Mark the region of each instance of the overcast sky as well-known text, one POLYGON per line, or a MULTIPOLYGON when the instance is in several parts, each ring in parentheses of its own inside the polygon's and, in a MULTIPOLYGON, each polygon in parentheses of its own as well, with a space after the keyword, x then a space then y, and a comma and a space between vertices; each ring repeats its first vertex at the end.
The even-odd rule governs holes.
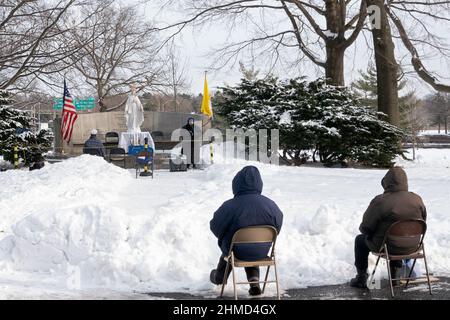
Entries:
MULTIPOLYGON (((188 77, 191 81, 191 92, 197 94, 203 91, 203 84, 204 72, 214 62, 210 53, 235 40, 244 39, 250 34, 251 26, 243 25, 231 34, 224 24, 212 24, 202 28, 187 28, 176 39, 180 52, 187 59, 189 73, 188 77)), ((359 77, 358 69, 366 70, 369 61, 373 61, 372 51, 367 49, 367 43, 372 41, 370 37, 366 39, 362 36, 346 53, 346 84, 349 84, 359 77)), ((144 14, 151 20, 160 25, 185 19, 188 15, 178 10, 158 10, 157 1, 153 1, 153 4, 146 5, 144 14)), ((313 79, 323 75, 322 70, 307 62, 294 67, 290 65, 278 67, 274 73, 281 78, 286 77, 307 76, 313 79)), ((238 82, 241 76, 238 65, 233 66, 229 65, 221 70, 210 70, 208 78, 212 88, 238 82)), ((434 72, 438 72, 442 82, 450 83, 450 59, 441 55, 435 55, 424 61, 429 69, 434 72)), ((444 27, 430 21, 427 27, 438 30, 437 34, 446 39, 450 39, 450 22, 444 27)), ((409 89, 415 89, 421 96, 433 90, 423 82, 412 79, 409 89)), ((409 65, 410 57, 398 41, 397 59, 409 65)), ((267 70, 266 61, 255 56, 255 67, 263 72, 267 70)), ((411 68, 405 67, 405 71, 411 71, 411 68)))

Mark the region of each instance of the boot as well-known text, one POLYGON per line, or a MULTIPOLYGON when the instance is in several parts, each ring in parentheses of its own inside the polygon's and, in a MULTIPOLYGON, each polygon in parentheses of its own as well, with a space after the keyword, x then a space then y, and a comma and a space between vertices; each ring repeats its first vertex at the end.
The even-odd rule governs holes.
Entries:
POLYGON ((367 288, 367 282, 368 278, 367 269, 357 269, 357 274, 355 278, 351 279, 350 284, 351 287, 365 289, 367 288))
POLYGON ((262 292, 261 288, 259 284, 252 284, 250 285, 249 294, 251 296, 259 296, 263 293, 262 292))
POLYGON ((400 280, 393 280, 400 277, 400 272, 401 268, 396 268, 396 267, 391 265, 390 267, 391 277, 393 279, 392 282, 392 286, 395 287, 401 286, 400 285, 400 280))
POLYGON ((211 271, 210 275, 210 279, 211 283, 216 284, 214 285, 219 285, 222 283, 219 283, 216 279, 217 270, 215 269, 211 271))

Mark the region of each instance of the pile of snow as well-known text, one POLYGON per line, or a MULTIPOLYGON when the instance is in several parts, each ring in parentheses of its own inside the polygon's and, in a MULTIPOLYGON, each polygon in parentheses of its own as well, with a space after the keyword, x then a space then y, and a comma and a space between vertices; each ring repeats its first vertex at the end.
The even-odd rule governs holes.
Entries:
POLYGON ((6 161, 2 158, 4 157, 0 155, 0 169, 9 169, 13 168, 13 165, 9 162, 6 161))
MULTIPOLYGON (((211 144, 207 144, 203 146, 200 150, 200 157, 202 165, 221 164, 231 164, 235 163, 240 164, 243 162, 240 160, 245 160, 245 156, 246 148, 245 144, 240 143, 236 143, 233 141, 225 141, 211 144), (214 156, 211 158, 211 154, 214 156)), ((172 149, 172 156, 175 158, 181 154, 182 147, 177 147, 172 149)))
MULTIPOLYGON (((214 294, 214 287, 209 282, 209 272, 217 263, 220 253, 214 237, 209 230, 209 222, 216 209, 225 201, 232 197, 231 184, 234 175, 248 162, 219 163, 220 156, 216 156, 217 163, 204 171, 191 171, 187 173, 157 172, 155 179, 134 179, 134 172, 120 169, 92 156, 82 156, 35 172, 15 171, 0 173, 0 289, 3 279, 32 279, 34 287, 43 282, 47 286, 72 289, 104 288, 108 290, 150 292, 181 292, 214 294)), ((277 246, 281 284, 284 289, 318 285, 345 283, 354 273, 353 243, 363 214, 372 198, 381 192, 380 182, 386 170, 372 170, 282 167, 254 164, 260 169, 264 182, 264 194, 274 200, 284 213, 285 221, 277 246)), ((450 270, 450 204, 448 200, 450 192, 450 168, 443 166, 448 151, 423 150, 423 162, 401 164, 405 166, 410 179, 410 189, 422 196, 428 208, 429 216, 429 233, 426 240, 430 269, 441 276, 450 270)), ((241 278, 246 273, 238 272, 241 278)))

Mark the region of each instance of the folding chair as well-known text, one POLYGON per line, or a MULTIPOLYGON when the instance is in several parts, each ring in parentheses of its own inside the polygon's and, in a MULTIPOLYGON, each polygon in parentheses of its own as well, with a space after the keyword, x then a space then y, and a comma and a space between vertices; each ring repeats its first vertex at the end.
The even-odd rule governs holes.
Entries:
POLYGON ((154 176, 154 153, 152 148, 148 148, 150 149, 142 151, 136 156, 136 179, 137 179, 141 171, 141 169, 144 169, 144 173, 149 173, 153 180, 154 176))
POLYGON ((232 271, 234 294, 235 300, 238 300, 237 295, 237 285, 255 284, 264 283, 262 293, 264 293, 268 283, 276 283, 277 297, 280 301, 280 294, 278 276, 275 254, 275 247, 277 236, 277 230, 271 226, 256 226, 240 229, 234 234, 228 256, 224 258, 227 264, 220 297, 222 298, 227 281, 228 275, 230 267, 232 271), (235 257, 234 250, 235 245, 240 244, 259 244, 262 243, 271 243, 272 246, 270 254, 267 258, 255 261, 245 261, 239 260, 235 257), (236 280, 235 268, 260 267, 268 267, 264 281, 246 282, 241 282, 237 283, 236 280), (268 281, 269 272, 272 265, 274 267, 275 275, 275 281, 268 281))
POLYGON ((415 266, 418 259, 423 259, 425 264, 426 276, 430 295, 432 295, 432 291, 424 244, 424 238, 427 230, 427 226, 425 221, 418 219, 412 219, 397 222, 390 226, 385 236, 382 247, 378 253, 371 252, 378 257, 376 264, 371 276, 369 283, 372 283, 375 275, 375 273, 381 258, 386 259, 391 293, 392 298, 394 298, 393 280, 407 280, 405 287, 405 290, 408 286, 410 281, 418 278, 411 278, 415 266), (392 279, 390 264, 391 261, 402 261, 406 259, 414 259, 413 265, 407 278, 402 278, 392 279), (396 249, 401 249, 403 248, 411 248, 407 254, 395 254, 396 249))
POLYGON ((105 144, 109 146, 110 145, 115 145, 117 146, 119 142, 119 134, 116 132, 107 132, 105 136, 105 144))
POLYGON ((123 168, 125 168, 125 164, 126 154, 125 150, 121 148, 114 148, 110 150, 109 158, 109 162, 114 164, 115 162, 119 162, 123 163, 123 168))

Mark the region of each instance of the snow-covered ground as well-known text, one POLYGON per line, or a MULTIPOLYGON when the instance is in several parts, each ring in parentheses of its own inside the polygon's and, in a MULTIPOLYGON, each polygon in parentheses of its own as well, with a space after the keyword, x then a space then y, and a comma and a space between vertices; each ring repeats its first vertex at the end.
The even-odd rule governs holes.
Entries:
MULTIPOLYGON (((181 292, 214 296, 218 290, 209 283, 209 272, 216 264, 220 253, 215 239, 209 230, 209 222, 215 210, 226 200, 232 197, 231 182, 235 174, 248 163, 241 161, 224 162, 217 156, 216 164, 203 171, 191 171, 187 173, 157 172, 155 179, 134 179, 134 172, 123 170, 92 156, 83 156, 60 163, 46 166, 42 171, 11 171, 0 173, 0 298, 140 298, 135 292, 181 292)), ((304 167, 298 168, 255 164, 261 171, 264 182, 264 194, 278 203, 285 216, 284 226, 277 245, 277 252, 282 289, 343 283, 354 275, 353 260, 353 243, 363 214, 371 199, 382 192, 380 182, 386 170, 333 169, 304 167)), ((429 216, 429 233, 426 240, 431 271, 439 275, 450 275, 450 150, 419 150, 418 160, 413 164, 402 160, 398 163, 405 167, 410 178, 410 189, 422 196, 428 208, 429 216)))
POLYGON ((419 136, 436 135, 446 135, 445 130, 446 129, 441 129, 440 131, 438 130, 425 130, 420 132, 419 136))

